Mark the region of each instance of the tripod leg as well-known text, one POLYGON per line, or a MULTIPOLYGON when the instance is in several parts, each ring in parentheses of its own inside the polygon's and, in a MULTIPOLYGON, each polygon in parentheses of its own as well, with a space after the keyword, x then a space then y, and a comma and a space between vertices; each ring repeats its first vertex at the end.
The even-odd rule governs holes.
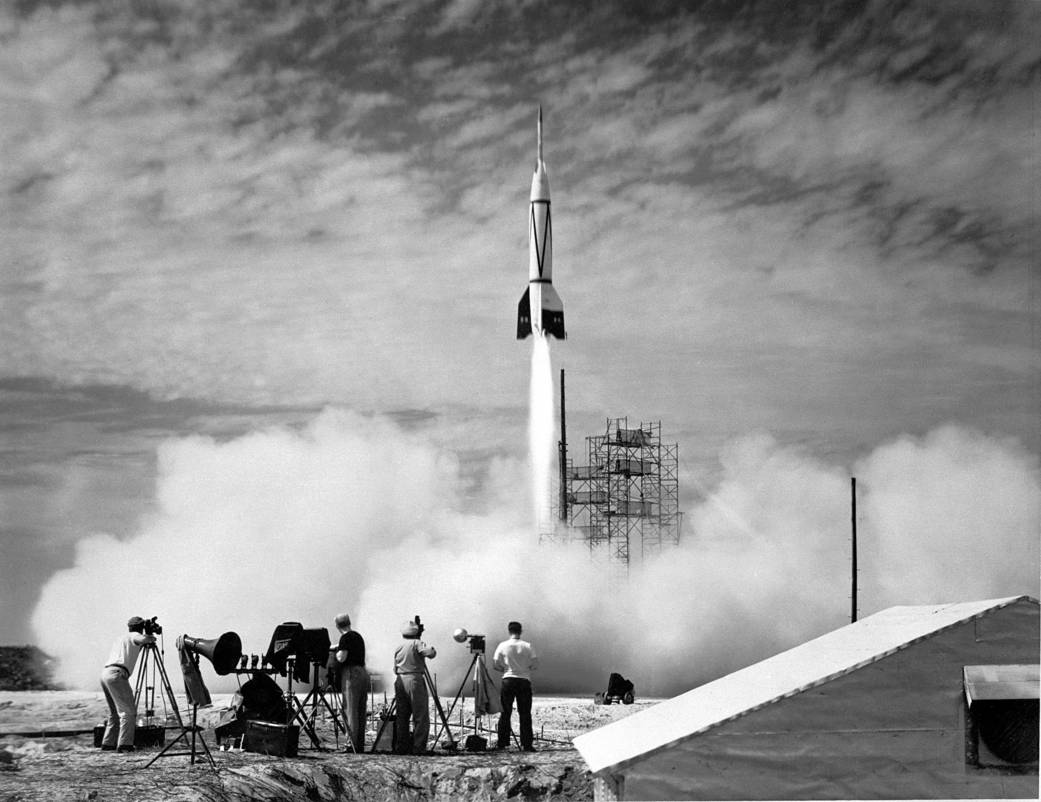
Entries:
MULTIPOLYGON (((303 705, 305 709, 310 702, 309 724, 314 727, 321 704, 333 719, 334 733, 338 747, 338 737, 341 729, 350 732, 345 720, 341 723, 339 714, 329 702, 326 696, 326 692, 317 683, 305 699, 303 705)), ((315 676, 318 676, 319 665, 315 664, 315 676)))
MULTIPOLYGON (((166 694, 171 707, 180 727, 184 728, 184 724, 164 665, 162 660, 156 653, 155 658, 155 663, 163 685, 163 689, 166 694)), ((154 650, 154 643, 152 647, 154 650)))
POLYGON ((191 764, 194 765, 197 752, 196 745, 196 737, 198 732, 198 742, 202 747, 205 752, 211 767, 216 768, 216 764, 204 739, 199 731, 197 724, 197 715, 198 705, 194 703, 192 711, 192 732, 191 755, 191 764))
MULTIPOLYGON (((462 695, 471 671, 478 659, 479 653, 475 653, 473 658, 470 664, 455 696, 452 702, 449 706, 447 713, 443 715, 444 720, 450 718, 458 701, 462 695)), ((438 739, 444 730, 439 729, 435 731, 434 742, 437 743, 438 739)))
POLYGON ((429 673, 428 669, 424 664, 424 678, 433 701, 440 720, 444 728, 442 732, 447 734, 449 742, 454 744, 454 739, 447 718, 443 709, 429 673))
POLYGON ((193 705, 192 711, 191 728, 190 764, 194 765, 197 751, 197 705, 193 705))
POLYGON ((322 749, 321 742, 314 729, 308 721, 306 713, 300 701, 296 698, 295 694, 287 694, 287 699, 290 708, 290 712, 287 723, 292 724, 294 720, 298 722, 301 727, 309 737, 315 749, 322 749))
POLYGON ((185 740, 187 746, 188 729, 183 727, 182 726, 182 731, 175 739, 170 742, 145 765, 145 768, 148 768, 160 758, 165 756, 167 752, 183 739, 185 740))
MULTIPOLYGON (((348 744, 352 752, 357 752, 354 745, 352 730, 345 714, 343 716, 343 721, 340 720, 340 713, 330 703, 326 696, 323 692, 320 696, 322 703, 333 719, 334 727, 334 732, 336 739, 336 745, 338 750, 338 738, 341 727, 342 728, 348 740, 348 744)), ((333 693, 338 693, 334 690, 333 693)))
POLYGON ((178 755, 187 754, 191 756, 190 761, 194 765, 197 752, 197 743, 201 745, 206 754, 210 766, 216 771, 216 763, 204 739, 200 734, 196 742, 197 724, 197 706, 194 705, 191 728, 182 724, 180 734, 168 744, 146 764, 145 768, 149 767, 162 757, 167 756, 167 752, 183 740, 190 751, 183 753, 173 753, 178 755), (189 731, 192 737, 189 743, 189 731))
POLYGON ((386 717, 381 719, 381 723, 376 733, 370 752, 375 753, 387 725, 395 720, 396 710, 396 698, 390 705, 382 715, 386 717))
MULTIPOLYGON (((332 707, 317 683, 301 705, 301 714, 305 711, 310 703, 310 712, 306 717, 306 723, 300 722, 308 728, 308 733, 312 738, 312 742, 317 739, 315 724, 317 718, 319 699, 331 715, 334 723, 334 734, 336 738, 338 747, 338 736, 340 728, 344 728, 350 738, 350 729, 346 721, 340 722, 338 714, 332 707)), ((316 749, 320 747, 316 742, 316 749)))
POLYGON ((136 680, 134 696, 135 710, 139 708, 140 698, 143 684, 143 680, 148 666, 150 651, 149 647, 152 644, 146 644, 141 655, 141 661, 138 670, 138 675, 136 680))

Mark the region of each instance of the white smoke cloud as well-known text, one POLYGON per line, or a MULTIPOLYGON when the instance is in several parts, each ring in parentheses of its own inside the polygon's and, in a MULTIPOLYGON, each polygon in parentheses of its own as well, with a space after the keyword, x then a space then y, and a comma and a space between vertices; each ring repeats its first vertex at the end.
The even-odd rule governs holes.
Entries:
MULTIPOLYGON (((167 441, 159 452, 158 510, 129 540, 96 533, 79 542, 74 567, 55 575, 44 588, 32 621, 40 648, 60 658, 60 679, 73 687, 94 687, 111 643, 130 615, 159 616, 169 643, 182 632, 201 638, 236 630, 249 653, 265 651, 274 626, 288 619, 331 630, 336 613, 349 612, 368 643, 370 670, 387 673, 401 622, 419 613, 439 654, 431 664, 443 693, 455 693, 471 655, 450 638, 456 626, 487 635, 490 647, 505 635, 505 622, 518 618, 543 658, 536 692, 603 690, 611 670, 625 674, 643 696, 677 692, 846 623, 849 610, 849 472, 761 434, 736 439, 722 454, 723 476, 704 502, 688 512, 682 545, 635 568, 628 583, 590 563, 583 548, 539 546, 532 528, 528 467, 519 460, 495 459, 475 500, 455 455, 434 445, 432 436, 407 432, 387 420, 327 409, 303 430, 268 429, 225 442, 199 437, 167 441)), ((855 467, 864 490, 860 508, 862 557, 865 614, 892 604, 1038 594, 1037 522, 1041 489, 1037 460, 1012 442, 947 426, 920 440, 902 439, 878 448, 855 467)))
POLYGON ((865 488, 863 548, 863 579, 866 591, 883 600, 898 600, 902 603, 924 603, 934 600, 937 587, 947 589, 958 598, 969 599, 1028 593, 1037 597, 1041 562, 1041 482, 1037 455, 1029 453, 1014 440, 990 437, 973 430, 946 424, 921 438, 902 437, 877 449, 855 468, 865 488))

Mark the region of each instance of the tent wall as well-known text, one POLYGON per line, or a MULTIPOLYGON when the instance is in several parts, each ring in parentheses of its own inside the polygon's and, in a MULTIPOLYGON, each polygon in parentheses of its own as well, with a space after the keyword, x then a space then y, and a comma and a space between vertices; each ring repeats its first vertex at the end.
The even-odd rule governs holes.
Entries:
POLYGON ((1038 662, 1038 604, 1024 600, 977 619, 947 629, 854 671, 683 740, 624 767, 605 770, 604 778, 619 777, 622 799, 943 798, 1038 798, 1038 774, 1016 775, 969 765, 966 760, 968 726, 962 669, 966 665, 1038 662))

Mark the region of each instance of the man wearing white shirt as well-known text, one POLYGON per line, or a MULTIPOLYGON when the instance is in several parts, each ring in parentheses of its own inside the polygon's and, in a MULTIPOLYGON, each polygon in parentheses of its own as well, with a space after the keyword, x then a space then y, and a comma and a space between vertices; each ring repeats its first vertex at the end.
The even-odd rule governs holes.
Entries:
POLYGON ((531 674, 538 666, 538 658, 530 643, 521 639, 522 627, 519 622, 511 621, 508 625, 509 639, 500 643, 496 648, 493 657, 493 667, 503 673, 500 699, 502 707, 497 730, 497 748, 504 749, 508 747, 512 730, 511 723, 513 706, 516 701, 520 725, 520 743, 523 751, 534 752, 531 712, 532 702, 531 674))
POLYGON ((144 632, 146 620, 138 616, 132 616, 127 623, 128 632, 117 639, 113 645, 109 658, 100 675, 100 680, 109 711, 101 746, 101 750, 117 750, 121 752, 135 752, 134 739, 136 724, 136 701, 134 689, 130 685, 129 679, 133 672, 139 655, 144 645, 155 642, 155 637, 144 632))

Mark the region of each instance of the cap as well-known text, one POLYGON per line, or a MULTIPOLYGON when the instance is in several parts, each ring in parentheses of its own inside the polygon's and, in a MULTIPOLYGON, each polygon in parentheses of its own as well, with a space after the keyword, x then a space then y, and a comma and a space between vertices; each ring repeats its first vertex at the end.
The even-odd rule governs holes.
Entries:
POLYGON ((131 628, 141 625, 145 623, 144 619, 138 616, 132 616, 127 622, 127 626, 131 628))
POLYGON ((403 637, 410 638, 418 637, 419 633, 419 626, 413 621, 408 621, 401 627, 401 633, 403 637))

